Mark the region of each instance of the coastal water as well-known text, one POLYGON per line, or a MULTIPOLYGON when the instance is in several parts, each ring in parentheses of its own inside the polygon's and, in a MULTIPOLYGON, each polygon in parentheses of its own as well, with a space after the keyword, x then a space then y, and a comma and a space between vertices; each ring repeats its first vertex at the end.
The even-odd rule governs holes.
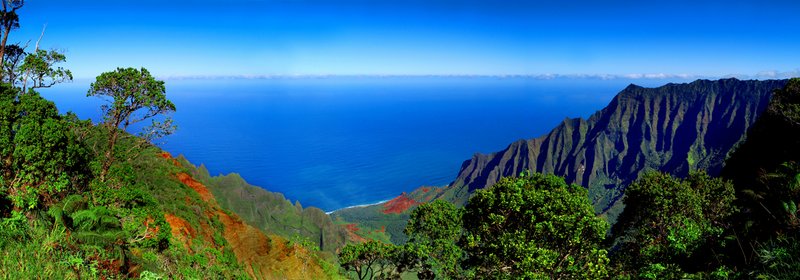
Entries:
MULTIPOLYGON (((158 145, 174 155, 182 154, 195 164, 205 164, 212 174, 239 173, 250 183, 283 194, 292 201, 298 200, 305 206, 315 206, 328 211, 352 205, 372 203, 390 198, 423 185, 443 186, 454 179, 463 161, 477 152, 487 153, 499 150, 515 140, 536 137, 546 133, 566 117, 586 117, 605 106, 615 94, 632 81, 621 80, 564 79, 542 80, 528 78, 404 77, 336 77, 332 78, 302 78, 203 80, 167 80, 167 95, 178 107, 173 117, 180 129, 158 145)), ((41 90, 43 96, 54 101, 62 112, 74 111, 82 118, 100 119, 100 99, 85 97, 90 81, 78 81, 41 90)), ((641 84, 655 86, 667 81, 637 81, 641 84)))

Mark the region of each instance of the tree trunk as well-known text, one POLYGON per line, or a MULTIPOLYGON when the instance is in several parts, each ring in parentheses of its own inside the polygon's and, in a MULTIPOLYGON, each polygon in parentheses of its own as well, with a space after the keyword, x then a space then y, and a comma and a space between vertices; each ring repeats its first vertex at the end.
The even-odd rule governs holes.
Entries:
POLYGON ((105 177, 107 174, 113 161, 114 155, 113 151, 117 137, 119 133, 116 127, 110 127, 111 133, 109 141, 108 149, 105 154, 105 159, 102 166, 100 176, 100 181, 105 183, 105 177))
MULTIPOLYGON (((4 65, 5 57, 4 58, 5 49, 11 28, 11 24, 6 24, 4 27, 4 31, 2 40, 0 43, 0 66, 4 65)), ((3 72, 1 75, 0 73, 0 78, 1 78, 6 75, 3 72)), ((9 82, 13 84, 13 80, 9 82)))

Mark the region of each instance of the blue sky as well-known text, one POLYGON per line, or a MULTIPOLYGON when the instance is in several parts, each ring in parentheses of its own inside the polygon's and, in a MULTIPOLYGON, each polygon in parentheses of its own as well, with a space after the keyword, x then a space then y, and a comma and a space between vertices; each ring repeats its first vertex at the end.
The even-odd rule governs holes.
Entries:
POLYGON ((723 76, 729 74, 756 74, 763 71, 795 71, 800 68, 799 1, 513 1, 395 0, 303 1, 299 0, 149 1, 53 1, 29 0, 20 12, 22 28, 13 33, 10 42, 36 41, 43 25, 48 24, 41 46, 66 50, 68 59, 66 66, 79 78, 91 78, 120 66, 145 67, 158 76, 311 75, 462 75, 619 74, 654 73, 723 76))

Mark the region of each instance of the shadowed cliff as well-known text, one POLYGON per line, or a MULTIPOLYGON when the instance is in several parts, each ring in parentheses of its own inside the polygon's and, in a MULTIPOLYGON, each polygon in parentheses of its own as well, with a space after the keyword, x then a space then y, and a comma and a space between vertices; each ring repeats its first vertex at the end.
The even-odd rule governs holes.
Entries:
POLYGON ((772 91, 787 84, 785 80, 747 81, 725 79, 715 81, 699 80, 686 84, 668 84, 654 89, 631 85, 623 90, 604 108, 587 119, 566 119, 549 133, 538 138, 514 142, 505 149, 494 154, 477 154, 463 163, 456 179, 450 186, 444 197, 463 205, 474 190, 491 186, 503 177, 516 175, 525 170, 554 174, 565 177, 569 181, 587 187, 597 212, 607 211, 622 195, 625 186, 646 170, 659 170, 683 177, 691 170, 704 169, 713 175, 718 174, 725 159, 767 105, 772 91))

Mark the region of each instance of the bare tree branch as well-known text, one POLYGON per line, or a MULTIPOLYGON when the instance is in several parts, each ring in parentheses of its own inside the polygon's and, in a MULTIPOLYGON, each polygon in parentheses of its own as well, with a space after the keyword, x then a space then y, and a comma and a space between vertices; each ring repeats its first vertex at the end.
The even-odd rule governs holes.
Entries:
POLYGON ((43 26, 42 31, 36 43, 34 52, 35 52, 39 50, 40 42, 42 39, 46 30, 47 25, 46 22, 43 26))

